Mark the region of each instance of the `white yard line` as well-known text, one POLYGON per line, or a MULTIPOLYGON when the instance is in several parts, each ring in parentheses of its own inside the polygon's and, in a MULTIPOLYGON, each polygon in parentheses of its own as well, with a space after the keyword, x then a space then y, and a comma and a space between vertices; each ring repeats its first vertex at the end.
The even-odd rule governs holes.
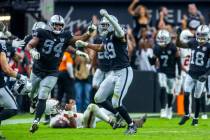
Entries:
MULTIPOLYGON (((1 125, 16 124, 17 124, 32 123, 33 119, 34 118, 26 118, 22 119, 11 119, 3 121, 2 120, 2 124, 1 125)), ((141 113, 130 113, 131 117, 134 118, 140 118, 138 117, 145 115, 141 113)), ((151 113, 146 115, 149 117, 156 117, 160 115, 156 113, 153 114, 151 113)))

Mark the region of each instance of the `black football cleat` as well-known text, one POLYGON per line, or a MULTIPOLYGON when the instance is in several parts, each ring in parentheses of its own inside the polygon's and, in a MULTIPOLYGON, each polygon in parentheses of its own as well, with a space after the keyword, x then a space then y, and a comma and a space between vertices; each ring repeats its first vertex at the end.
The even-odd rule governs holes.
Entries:
POLYGON ((194 126, 198 126, 198 119, 195 119, 195 117, 192 121, 191 125, 194 126))
POLYGON ((29 131, 32 133, 33 133, 38 130, 39 126, 38 127, 39 123, 40 122, 34 121, 29 131))
POLYGON ((190 118, 190 117, 185 115, 185 117, 184 115, 179 123, 179 125, 184 125, 190 118))
POLYGON ((112 127, 113 129, 120 128, 122 127, 120 127, 123 121, 123 119, 121 115, 119 113, 116 117, 116 120, 112 127))
POLYGON ((126 135, 132 135, 137 133, 137 127, 134 123, 132 126, 128 126, 127 130, 124 132, 126 135))
POLYGON ((138 129, 139 128, 143 127, 143 124, 146 122, 147 118, 147 116, 146 113, 143 117, 139 117, 141 118, 139 119, 134 120, 134 122, 138 129))

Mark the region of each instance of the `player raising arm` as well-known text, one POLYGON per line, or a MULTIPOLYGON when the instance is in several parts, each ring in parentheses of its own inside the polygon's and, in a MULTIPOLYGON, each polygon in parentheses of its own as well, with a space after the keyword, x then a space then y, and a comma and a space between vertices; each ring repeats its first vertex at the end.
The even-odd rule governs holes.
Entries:
POLYGON ((85 53, 75 49, 73 47, 69 47, 69 45, 75 46, 74 45, 75 41, 80 40, 78 39, 82 40, 87 41, 91 36, 96 29, 95 25, 91 25, 88 29, 87 33, 86 33, 81 36, 73 36, 71 32, 69 31, 64 31, 65 23, 63 17, 59 15, 55 15, 50 18, 49 25, 44 29, 38 29, 33 33, 33 37, 29 42, 26 47, 29 51, 34 61, 32 68, 32 72, 30 78, 30 79, 32 83, 32 91, 35 91, 36 88, 38 92, 38 100, 37 107, 34 120, 32 125, 29 131, 33 133, 38 129, 38 125, 46 106, 46 100, 51 91, 55 85, 57 81, 58 71, 58 66, 63 56, 63 54, 66 49, 70 49, 78 55, 84 56, 88 58, 88 55, 85 53))

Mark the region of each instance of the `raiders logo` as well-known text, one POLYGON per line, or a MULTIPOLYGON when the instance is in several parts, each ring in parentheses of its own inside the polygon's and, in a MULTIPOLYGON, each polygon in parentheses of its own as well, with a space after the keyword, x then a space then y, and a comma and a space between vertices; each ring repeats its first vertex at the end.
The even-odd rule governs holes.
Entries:
POLYGON ((202 51, 207 51, 207 47, 202 47, 202 51))

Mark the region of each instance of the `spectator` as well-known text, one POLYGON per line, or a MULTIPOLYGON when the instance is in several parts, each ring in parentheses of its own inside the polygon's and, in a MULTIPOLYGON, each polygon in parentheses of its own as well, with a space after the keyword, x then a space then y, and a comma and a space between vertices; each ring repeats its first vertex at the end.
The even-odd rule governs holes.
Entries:
POLYGON ((59 67, 60 74, 59 75, 57 84, 58 86, 58 90, 57 99, 61 104, 65 92, 66 95, 66 98, 64 100, 64 105, 69 102, 70 99, 73 100, 75 99, 74 84, 74 79, 73 64, 73 60, 70 53, 69 52, 65 52, 59 67))
POLYGON ((148 57, 152 57, 153 56, 153 52, 152 47, 154 41, 153 40, 152 33, 148 30, 146 29, 142 29, 141 33, 141 37, 138 43, 138 47, 137 45, 135 52, 134 56, 135 54, 134 64, 137 70, 146 71, 155 71, 155 70, 154 66, 151 66, 150 62, 149 64, 149 60, 148 57))
POLYGON ((148 28, 151 22, 149 15, 149 13, 146 7, 142 5, 138 5, 136 8, 136 4, 140 1, 138 0, 133 0, 129 7, 128 8, 128 12, 132 15, 134 24, 133 27, 133 33, 136 40, 138 40, 140 34, 140 30, 143 28, 148 28))
POLYGON ((168 20, 168 11, 167 7, 163 6, 159 9, 159 18, 156 22, 156 28, 157 30, 164 29, 169 29, 167 30, 171 31, 173 26, 174 26, 174 23, 170 22, 170 20, 168 20))
POLYGON ((75 68, 74 66, 75 72, 75 85, 74 83, 75 88, 75 92, 76 100, 77 110, 78 112, 82 112, 85 111, 90 102, 91 98, 92 84, 91 86, 90 75, 90 66, 88 60, 87 60, 83 57, 76 56, 75 61, 75 68))
POLYGON ((128 44, 128 54, 130 61, 131 59, 131 57, 134 50, 136 46, 136 42, 132 32, 132 30, 128 25, 127 27, 127 32, 126 36, 128 44))
POLYGON ((195 4, 189 4, 188 7, 188 12, 186 20, 187 18, 187 25, 189 28, 189 23, 192 21, 197 22, 197 24, 202 25, 200 24, 205 24, 205 20, 202 14, 197 8, 195 4))

